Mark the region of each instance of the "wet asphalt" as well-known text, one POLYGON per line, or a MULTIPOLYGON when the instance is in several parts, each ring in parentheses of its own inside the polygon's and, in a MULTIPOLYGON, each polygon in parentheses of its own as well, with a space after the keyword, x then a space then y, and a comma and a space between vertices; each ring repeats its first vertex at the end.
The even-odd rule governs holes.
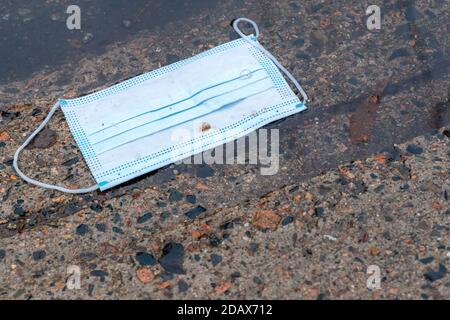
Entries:
MULTIPOLYGON (((364 4, 357 0, 328 5, 312 1, 283 1, 275 3, 264 1, 183 2, 183 15, 174 2, 168 5, 158 1, 137 1, 123 10, 119 0, 94 6, 89 0, 80 5, 87 19, 82 31, 68 31, 64 25, 66 1, 54 1, 36 8, 7 1, 0 6, 0 26, 4 43, 0 52, 2 58, 0 82, 0 168, 2 204, 0 210, 0 295, 4 298, 254 298, 307 299, 370 298, 437 299, 448 298, 448 168, 449 82, 448 1, 385 1, 381 4, 383 20, 380 31, 367 31, 364 4), (274 176, 260 175, 261 165, 171 165, 107 191, 80 196, 70 196, 29 186, 17 177, 11 167, 12 155, 25 136, 40 122, 56 97, 81 95, 190 56, 237 37, 229 26, 233 18, 246 15, 259 23, 262 42, 301 82, 311 99, 308 110, 264 127, 280 131, 280 171, 274 176), (372 263, 380 267, 384 276, 380 291, 366 288, 366 269, 372 263), (67 266, 80 266, 83 275, 82 290, 67 289, 67 266)), ((92 185, 90 174, 60 113, 22 159, 24 170, 48 181, 61 181, 70 186, 92 185)))

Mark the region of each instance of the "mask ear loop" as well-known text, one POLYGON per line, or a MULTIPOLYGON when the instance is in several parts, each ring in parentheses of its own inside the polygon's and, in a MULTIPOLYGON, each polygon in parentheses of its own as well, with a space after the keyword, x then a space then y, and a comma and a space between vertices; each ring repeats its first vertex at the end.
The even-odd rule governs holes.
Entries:
POLYGON ((292 82, 298 90, 302 96, 305 102, 309 100, 305 92, 297 81, 288 70, 279 63, 277 59, 258 42, 252 40, 250 36, 246 35, 240 30, 238 25, 242 20, 251 24, 255 30, 255 37, 258 38, 259 34, 259 29, 257 25, 254 21, 244 17, 242 17, 234 20, 232 25, 234 29, 241 37, 243 39, 248 43, 254 47, 258 49, 274 63, 292 82))
POLYGON ((61 187, 54 185, 44 183, 33 179, 27 176, 19 169, 18 164, 18 158, 20 153, 33 139, 47 124, 50 120, 53 115, 59 107, 59 102, 56 102, 45 119, 39 126, 25 141, 17 150, 14 155, 13 166, 15 170, 22 179, 29 183, 46 189, 50 189, 73 194, 88 193, 97 190, 100 186, 95 185, 88 188, 78 189, 69 189, 61 187))

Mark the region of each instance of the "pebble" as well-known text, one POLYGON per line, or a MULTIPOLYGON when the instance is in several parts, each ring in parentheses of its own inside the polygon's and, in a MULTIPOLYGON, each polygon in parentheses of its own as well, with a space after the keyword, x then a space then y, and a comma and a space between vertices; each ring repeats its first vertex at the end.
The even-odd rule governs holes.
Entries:
POLYGON ((150 220, 153 216, 153 214, 149 212, 150 213, 147 213, 137 218, 137 222, 138 224, 142 224, 150 220))
POLYGON ((39 250, 32 253, 33 260, 37 261, 41 260, 46 257, 46 252, 43 250, 39 250))
POLYGON ((194 219, 196 218, 201 214, 207 210, 205 208, 201 206, 197 206, 196 208, 192 209, 185 213, 185 216, 189 218, 190 219, 194 219))
POLYGON ((169 211, 165 211, 161 213, 160 218, 162 221, 166 220, 170 217, 170 213, 169 211))
POLYGON ((178 289, 180 293, 186 292, 189 288, 189 286, 185 281, 181 280, 180 280, 177 285, 178 285, 178 289))
POLYGON ((80 253, 79 257, 81 260, 88 261, 92 260, 98 257, 98 255, 96 253, 92 252, 84 252, 80 253))
POLYGON ((392 239, 392 237, 389 231, 386 231, 382 233, 383 238, 384 238, 389 241, 393 240, 392 239))
POLYGON ((177 274, 184 274, 185 272, 183 268, 184 252, 184 248, 182 244, 178 243, 169 243, 164 246, 162 255, 159 261, 160 264, 167 272, 177 274))
POLYGON ((106 228, 107 228, 106 224, 102 223, 97 223, 95 226, 98 231, 102 232, 106 232, 106 228))
POLYGON ((317 217, 322 218, 324 215, 324 211, 323 207, 319 207, 315 208, 315 213, 317 217))
POLYGON ((141 268, 136 271, 136 274, 139 281, 145 284, 147 284, 154 280, 155 276, 151 269, 147 267, 143 267, 145 268, 141 268))
POLYGON ((224 223, 220 226, 221 231, 222 230, 226 230, 233 229, 234 227, 234 223, 233 221, 229 221, 224 223))
POLYGON ((416 145, 412 144, 411 144, 407 146, 406 151, 413 154, 417 155, 422 153, 423 152, 423 148, 420 147, 416 145))
POLYGON ((186 200, 188 203, 195 204, 196 202, 196 196, 194 195, 186 195, 186 200))
POLYGON ((26 292, 25 289, 22 288, 22 289, 17 290, 14 294, 13 296, 14 298, 18 298, 24 294, 26 292))
POLYGON ((166 57, 166 65, 168 65, 176 62, 180 60, 180 58, 176 55, 171 54, 167 54, 166 57))
POLYGON ((444 278, 447 273, 447 270, 445 266, 441 264, 440 263, 437 271, 435 271, 431 270, 425 273, 424 272, 424 277, 431 282, 444 278))
POLYGON ((6 254, 5 250, 1 249, 0 250, 0 262, 5 258, 6 254))
POLYGON ((421 263, 425 265, 431 263, 433 260, 434 262, 434 257, 430 257, 432 256, 424 258, 423 258, 419 260, 421 263))
POLYGON ((213 266, 214 267, 218 265, 222 260, 222 256, 221 256, 217 254, 211 254, 211 262, 213 266))
POLYGON ((33 116, 33 117, 42 113, 42 110, 39 108, 33 108, 32 113, 31 111, 31 116, 33 116))
POLYGON ((95 288, 95 285, 93 284, 89 284, 88 289, 88 294, 91 298, 92 296, 93 292, 95 288))
POLYGON ((294 217, 292 216, 287 216, 289 217, 285 217, 282 221, 281 223, 284 227, 285 226, 293 222, 294 221, 294 217))
POLYGON ((170 189, 169 192, 170 192, 169 197, 169 201, 172 202, 176 202, 180 201, 183 197, 183 195, 182 193, 175 189, 170 189))
POLYGON ((123 228, 122 230, 120 227, 114 226, 112 229, 112 231, 118 234, 124 234, 123 228))
POLYGON ((406 183, 405 183, 401 185, 400 188, 402 190, 408 190, 409 189, 409 185, 406 183))
POLYGON ((380 193, 384 188, 385 186, 382 184, 381 184, 374 189, 374 190, 376 193, 380 193))
POLYGON ((31 146, 35 148, 39 148, 43 149, 48 148, 55 144, 57 139, 57 133, 53 130, 49 129, 45 129, 39 133, 32 141, 31 146))
POLYGON ((204 164, 196 166, 196 176, 200 178, 204 178, 214 176, 214 171, 209 165, 204 164))
POLYGON ((25 216, 25 212, 23 208, 21 206, 17 206, 17 204, 14 208, 14 214, 17 216, 21 217, 25 216))
POLYGON ((88 226, 84 224, 80 224, 76 229, 76 234, 81 235, 79 236, 83 236, 89 231, 89 227, 88 226))
POLYGON ((374 257, 378 255, 380 252, 380 251, 377 247, 373 246, 369 249, 369 254, 370 252, 371 256, 375 256, 374 257))
POLYGON ((449 129, 445 129, 443 132, 443 136, 444 135, 448 138, 450 138, 450 130, 449 129))
POLYGON ((75 203, 69 203, 64 209, 63 215, 66 216, 72 215, 77 212, 81 210, 82 208, 75 203))
POLYGON ((251 244, 250 242, 249 249, 250 251, 254 253, 257 252, 258 248, 259 248, 259 244, 254 242, 252 242, 251 244))
POLYGON ((122 218, 120 214, 119 213, 115 213, 112 219, 112 222, 115 224, 120 224, 122 222, 122 218))
POLYGON ((96 212, 101 212, 103 209, 104 208, 100 205, 98 204, 94 204, 90 206, 90 209, 96 212))
MULTIPOLYGON (((18 117, 20 116, 20 112, 9 112, 4 110, 0 110, 0 116, 4 119, 13 120, 18 117)), ((16 93, 18 92, 20 91, 16 91, 16 93)))
POLYGON ((61 164, 62 166, 66 166, 69 167, 79 162, 79 158, 77 157, 73 157, 75 158, 72 158, 66 161, 61 164))
POLYGON ((281 219, 281 217, 275 213, 269 210, 265 210, 261 211, 257 211, 253 219, 253 225, 262 229, 270 229, 275 230, 277 227, 281 219))
POLYGON ((13 165, 13 158, 9 159, 8 159, 3 162, 4 165, 12 167, 13 165))
POLYGON ((143 252, 138 252, 136 255, 136 260, 143 266, 154 265, 158 262, 157 261, 151 253, 143 252))
POLYGON ((320 45, 324 45, 327 42, 328 38, 323 32, 316 30, 317 31, 313 31, 311 35, 311 42, 315 42, 320 45))
POLYGON ((157 205, 158 208, 163 208, 167 207, 167 204, 166 203, 161 201, 157 201, 156 205, 157 205))
POLYGON ((219 246, 222 241, 215 233, 211 233, 209 236, 209 243, 212 247, 216 247, 219 246))
POLYGON ((216 294, 223 294, 229 290, 232 286, 232 284, 228 282, 224 282, 219 284, 214 287, 214 290, 216 294))
POLYGON ((327 235, 322 236, 324 237, 324 239, 331 241, 336 242, 339 240, 335 237, 330 235, 325 234, 327 235))
POLYGON ((164 281, 169 281, 174 279, 174 275, 171 273, 163 272, 165 273, 160 274, 159 277, 164 281))
POLYGON ((253 278, 253 282, 258 285, 261 285, 263 282, 261 278, 257 276, 254 276, 253 278))

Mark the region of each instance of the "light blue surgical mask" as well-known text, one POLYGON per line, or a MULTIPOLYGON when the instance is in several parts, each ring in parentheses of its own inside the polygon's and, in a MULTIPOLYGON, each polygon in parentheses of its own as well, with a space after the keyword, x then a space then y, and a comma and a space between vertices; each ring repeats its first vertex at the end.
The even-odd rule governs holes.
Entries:
POLYGON ((17 150, 14 157, 14 168, 25 181, 41 187, 69 193, 84 193, 99 189, 103 191, 146 173, 241 137, 269 123, 306 109, 307 96, 295 78, 258 42, 259 30, 255 22, 246 18, 234 20, 233 27, 242 38, 224 44, 192 57, 125 81, 103 90, 75 99, 59 99, 43 122, 17 150), (72 133, 97 183, 92 187, 74 190, 40 182, 26 176, 18 167, 18 155, 44 127, 60 106, 72 133), (255 29, 255 35, 244 35, 237 25, 242 21, 250 23, 255 29), (303 103, 290 88, 280 71, 290 79, 303 98, 303 103), (175 132, 187 132, 188 140, 181 141, 173 138, 175 132))

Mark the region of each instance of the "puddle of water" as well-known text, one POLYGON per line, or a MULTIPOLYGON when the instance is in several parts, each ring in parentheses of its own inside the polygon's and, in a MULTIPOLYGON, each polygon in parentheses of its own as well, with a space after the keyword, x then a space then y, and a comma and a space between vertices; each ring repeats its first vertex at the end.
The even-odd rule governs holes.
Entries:
POLYGON ((69 30, 66 25, 66 20, 70 15, 65 13, 67 8, 74 1, 45 1, 7 0, 0 3, 0 36, 1 40, 0 53, 0 83, 4 83, 28 78, 32 73, 43 69, 52 68, 66 61, 76 61, 90 53, 97 54, 102 52, 105 47, 117 41, 122 40, 142 30, 151 30, 172 21, 181 21, 193 14, 206 11, 215 7, 217 0, 199 0, 195 1, 173 0, 169 1, 159 0, 136 0, 132 1, 120 0, 93 1, 85 0, 75 1, 81 10, 81 30, 69 30))

